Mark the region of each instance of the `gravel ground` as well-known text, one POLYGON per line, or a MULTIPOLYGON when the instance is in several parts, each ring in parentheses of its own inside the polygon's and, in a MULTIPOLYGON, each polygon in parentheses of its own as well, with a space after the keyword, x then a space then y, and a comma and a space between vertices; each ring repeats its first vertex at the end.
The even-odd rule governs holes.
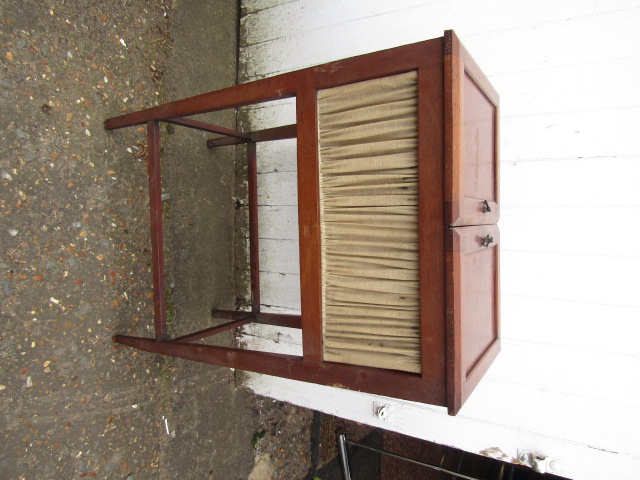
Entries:
POLYGON ((273 468, 275 478, 279 480, 313 480, 316 476, 317 461, 311 453, 312 449, 311 442, 315 439, 312 431, 319 418, 313 411, 268 398, 252 395, 250 405, 258 417, 258 424, 252 437, 256 458, 267 455, 273 468))
POLYGON ((1 131, 0 268, 2 272, 1 336, 2 444, 0 467, 4 478, 76 478, 81 477, 124 478, 130 474, 158 470, 165 445, 160 433, 168 378, 165 361, 120 354, 110 343, 112 333, 148 320, 152 309, 145 205, 144 160, 136 158, 134 146, 143 137, 136 130, 109 135, 101 129, 104 117, 153 104, 170 44, 168 6, 158 2, 73 2, 1 2, 1 131), (164 399, 152 405, 147 398, 164 399))
MULTIPOLYGON (((303 478, 283 467, 291 453, 281 432, 295 425, 298 441, 309 444, 302 422, 310 413, 256 397, 236 387, 233 371, 116 348, 110 340, 114 332, 152 336, 152 301, 145 160, 140 154, 147 135, 142 127, 109 132, 102 128, 103 119, 172 99, 230 85, 235 82, 237 9, 233 1, 191 2, 184 0, 0 1, 0 232, 0 430, 0 475, 1 479, 150 478, 247 478, 256 453, 270 451, 280 479, 303 478)), ((169 307, 173 333, 211 326, 210 308, 231 308, 235 305, 233 210, 215 210, 219 203, 231 205, 236 183, 233 151, 207 152, 202 132, 163 131, 166 159, 165 191, 171 196, 165 207, 169 307)), ((234 127, 234 112, 213 119, 234 127)), ((296 447, 297 463, 307 462, 303 447, 296 447)))

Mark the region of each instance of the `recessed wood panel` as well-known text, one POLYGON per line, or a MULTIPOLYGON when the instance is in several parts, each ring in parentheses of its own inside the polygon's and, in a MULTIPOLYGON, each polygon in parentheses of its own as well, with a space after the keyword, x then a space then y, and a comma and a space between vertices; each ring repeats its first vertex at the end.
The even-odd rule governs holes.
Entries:
POLYGON ((499 230, 497 225, 452 227, 448 235, 447 268, 447 327, 449 342, 447 349, 449 373, 449 405, 450 413, 456 413, 475 387, 499 351, 500 345, 499 312, 499 230))
POLYGON ((461 244, 460 260, 461 304, 461 340, 462 344, 461 369, 464 376, 468 377, 485 352, 497 338, 497 323, 495 295, 496 281, 497 250, 496 246, 498 241, 497 234, 490 229, 483 229, 471 227, 467 229, 457 229, 457 233, 462 235, 461 244), (482 246, 483 240, 488 237, 494 240, 486 247, 482 246))
POLYGON ((463 80, 463 116, 462 126, 463 132, 463 145, 461 161, 461 193, 464 201, 471 200, 479 201, 478 213, 482 213, 482 201, 496 202, 495 167, 495 119, 496 111, 495 107, 480 89, 473 79, 465 72, 463 80))
POLYGON ((445 202, 448 224, 452 226, 483 225, 496 223, 499 219, 498 184, 498 95, 468 53, 453 34, 445 36, 445 202))

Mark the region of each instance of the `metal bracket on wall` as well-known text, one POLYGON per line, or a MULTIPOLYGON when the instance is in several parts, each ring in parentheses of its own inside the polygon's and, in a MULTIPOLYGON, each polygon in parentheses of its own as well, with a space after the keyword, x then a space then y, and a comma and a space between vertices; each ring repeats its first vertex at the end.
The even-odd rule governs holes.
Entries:
POLYGON ((518 450, 517 458, 520 463, 533 469, 535 472, 542 473, 560 474, 562 470, 562 464, 560 460, 552 457, 541 457, 530 451, 524 450, 518 450))

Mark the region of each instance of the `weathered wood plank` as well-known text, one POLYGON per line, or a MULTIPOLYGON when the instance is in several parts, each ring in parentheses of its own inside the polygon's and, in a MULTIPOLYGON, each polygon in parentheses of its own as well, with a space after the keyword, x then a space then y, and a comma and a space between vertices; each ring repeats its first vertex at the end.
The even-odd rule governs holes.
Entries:
POLYGON ((300 275, 268 272, 263 272, 261 276, 261 300, 263 305, 271 307, 287 308, 289 309, 300 310, 301 301, 300 298, 300 275))
POLYGON ((603 109, 586 112, 560 112, 552 114, 522 115, 501 118, 501 162, 516 162, 522 160, 609 157, 623 156, 628 157, 638 156, 640 149, 640 137, 637 133, 636 125, 640 125, 640 107, 630 108, 603 109))
POLYGON ((299 275, 300 271, 299 258, 299 244, 297 239, 261 239, 260 245, 261 271, 266 272, 292 274, 299 275))
MULTIPOLYGON (((469 36, 489 30, 493 34, 499 34, 505 30, 535 26, 539 29, 548 25, 558 25, 558 19, 586 19, 600 18, 604 15, 638 7, 634 0, 592 3, 586 3, 580 0, 571 0, 560 3, 549 0, 542 0, 534 3, 520 2, 517 8, 510 9, 498 2, 477 2, 473 0, 456 0, 448 2, 436 2, 425 0, 404 0, 393 2, 385 0, 351 0, 348 6, 338 0, 319 2, 313 0, 280 1, 271 0, 265 3, 270 6, 258 15, 249 15, 242 19, 241 32, 244 47, 295 36, 306 36, 309 29, 318 30, 343 27, 358 22, 373 24, 384 19, 399 17, 437 18, 469 36), (464 10, 465 16, 455 14, 464 10), (496 24, 504 27, 496 30, 496 24), (452 22, 454 14, 456 22, 452 22)), ((244 6, 253 12, 255 7, 244 6)), ((257 2, 242 2, 247 5, 257 2)), ((599 36, 593 36, 596 42, 599 36)))
POLYGON ((258 176, 259 193, 258 197, 259 205, 264 206, 297 206, 297 177, 296 172, 271 172, 267 173, 263 173, 258 176))
MULTIPOLYGON (((302 22, 283 22, 287 32, 277 38, 242 49, 242 74, 245 79, 256 78, 306 67, 311 65, 440 36, 444 30, 453 26, 488 75, 493 75, 496 63, 501 66, 494 72, 520 71, 638 56, 635 44, 636 19, 640 11, 638 5, 630 1, 615 2, 594 11, 592 4, 577 1, 565 2, 560 6, 550 1, 546 8, 538 3, 533 4, 519 3, 508 9, 501 2, 475 2, 466 0, 458 2, 430 2, 376 16, 367 16, 367 8, 362 9, 358 19, 315 28, 316 17, 305 15, 302 22), (304 25, 304 30, 297 34, 292 24, 304 25)), ((271 30, 279 24, 266 18, 261 30, 271 30)), ((252 28, 257 34, 259 28, 252 28)))
POLYGON ((625 207, 640 206, 640 165, 640 155, 632 157, 607 157, 556 159, 534 161, 506 162, 501 163, 502 196, 501 209, 516 207, 547 207, 552 215, 554 207, 625 207), (566 188, 570 181, 572 188, 566 188), (549 176, 551 169, 554 174, 549 176))
MULTIPOLYGON (((476 452, 495 445, 514 457, 518 448, 527 448, 562 459, 565 476, 592 480, 613 477, 630 480, 640 466, 639 446, 630 433, 640 428, 637 385, 629 380, 638 368, 637 336, 640 307, 637 293, 640 265, 633 240, 638 237, 638 185, 640 178, 640 95, 636 86, 640 73, 637 40, 640 7, 635 0, 590 3, 577 0, 539 3, 459 0, 450 2, 359 0, 335 3, 304 0, 283 3, 272 0, 271 8, 243 18, 246 41, 241 51, 244 77, 260 77, 440 35, 452 25, 501 95, 502 278, 503 352, 456 419, 447 418, 443 409, 389 399, 385 401, 395 407, 393 418, 383 425, 371 414, 372 396, 251 374, 249 385, 258 392, 337 415, 476 452)), ((290 241, 274 234, 268 246, 274 262, 262 267, 270 270, 274 309, 294 308, 292 264, 283 260, 290 241)), ((259 172, 295 171, 295 143, 276 142, 264 145, 259 172)), ((252 111, 256 124, 267 126, 290 123, 293 100, 252 111)), ((254 335, 250 340, 279 351, 273 330, 254 335)), ((277 175, 264 180, 265 196, 280 183, 277 175)), ((264 202, 288 203, 275 197, 264 202)), ((275 223, 287 225, 283 214, 275 223)))
POLYGON ((282 239, 297 240, 298 236, 298 221, 296 213, 298 209, 294 206, 262 206, 258 208, 259 230, 260 239, 282 239))
MULTIPOLYGON (((566 301, 618 307, 640 307, 640 299, 637 288, 640 283, 640 258, 570 255, 549 253, 501 251, 501 277, 502 293, 506 294, 553 299, 562 299, 566 301)), ((572 319, 576 328, 580 328, 579 317, 572 319)), ((597 336, 597 332, 592 333, 597 336)))
POLYGON ((501 245, 503 251, 525 252, 581 256, 583 261, 589 263, 588 257, 639 259, 640 255, 638 244, 638 238, 627 225, 635 219, 640 219, 640 206, 618 205, 593 205, 587 206, 544 205, 536 206, 501 207, 501 219, 503 238, 501 245), (616 235, 609 232, 622 232, 628 229, 628 234, 616 235))

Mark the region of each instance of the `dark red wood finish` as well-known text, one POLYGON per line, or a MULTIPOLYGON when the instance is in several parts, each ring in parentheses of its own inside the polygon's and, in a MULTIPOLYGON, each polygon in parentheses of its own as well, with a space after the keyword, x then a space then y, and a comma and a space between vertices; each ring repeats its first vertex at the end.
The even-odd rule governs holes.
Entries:
POLYGON ((497 93, 453 32, 447 31, 444 38, 444 101, 445 155, 444 160, 445 222, 451 226, 447 236, 446 265, 447 388, 449 413, 455 416, 488 368, 500 349, 499 310, 499 275, 498 230, 495 224, 499 217, 498 175, 499 151, 498 139, 499 99, 497 93), (478 232, 484 232, 483 237, 494 238, 492 243, 478 251, 478 232), (470 227, 474 225, 486 225, 482 227, 470 227))
POLYGON ((180 342, 158 342, 153 339, 120 335, 115 335, 113 341, 142 350, 221 366, 235 368, 297 380, 383 395, 391 395, 409 400, 441 405, 445 403, 445 390, 443 383, 431 381, 415 374, 383 369, 353 366, 336 363, 307 361, 303 357, 217 346, 180 342))
POLYGON ((296 98, 296 116, 298 128, 297 154, 298 206, 300 267, 300 283, 302 315, 303 356, 305 360, 321 362, 323 346, 322 339, 322 290, 321 285, 322 275, 321 264, 318 151, 316 90, 305 85, 296 98))
POLYGON ((251 306, 254 313, 260 312, 260 281, 259 258, 258 208, 258 196, 257 157, 256 142, 248 142, 247 147, 248 171, 248 200, 249 204, 250 262, 251 290, 251 306))
MULTIPOLYGON (((266 129, 247 133, 251 141, 258 142, 272 141, 286 139, 297 138, 297 126, 294 124, 266 129)), ((218 138, 207 140, 207 146, 211 148, 220 146, 235 145, 246 143, 250 140, 241 138, 227 137, 220 137, 218 138)))
POLYGON ((498 297, 498 232, 495 226, 447 228, 460 222, 491 223, 498 219, 497 163, 498 159, 498 96, 452 32, 445 32, 446 37, 356 57, 248 83, 105 120, 105 128, 112 129, 147 123, 149 131, 149 161, 156 340, 116 335, 113 341, 144 350, 214 364, 317 383, 446 406, 455 415, 499 350, 498 297), (320 89, 411 71, 418 70, 419 241, 421 310, 422 372, 417 374, 322 361, 322 295, 316 92, 320 89), (251 275, 252 279, 252 312, 213 310, 212 316, 233 321, 172 340, 166 339, 159 150, 159 120, 226 135, 207 142, 210 147, 248 143, 251 275), (276 140, 297 137, 300 258, 302 316, 260 313, 257 204, 256 142, 276 140), (194 344, 196 340, 251 322, 303 329, 303 357, 194 344), (296 97, 296 124, 253 132, 239 132, 182 117, 288 97, 296 97), (493 162, 493 169, 479 168, 483 173, 481 193, 466 194, 465 185, 477 183, 473 177, 466 181, 467 169, 493 162), (478 213, 478 198, 486 197, 489 210, 478 213), (478 247, 479 240, 493 236, 493 243, 478 247))
MULTIPOLYGON (((437 252, 444 252, 445 227, 443 205, 443 163, 444 149, 442 113, 443 109, 443 61, 437 65, 427 62, 418 69, 418 128, 420 133, 418 139, 419 211, 419 236, 421 337, 422 377, 446 382, 444 308, 445 310, 445 270, 444 257, 437 252)), ((438 48, 442 49, 442 42, 438 48)))
POLYGON ((500 349, 499 306, 499 230, 496 224, 450 228, 448 235, 446 259, 447 263, 447 320, 449 347, 448 352, 448 406, 451 414, 457 413, 495 358, 500 349))
POLYGON ((174 118, 166 121, 169 123, 187 127, 198 130, 221 134, 235 138, 248 140, 252 139, 250 134, 223 127, 187 118, 174 118))
POLYGON ((258 323, 291 328, 301 328, 301 316, 292 314, 266 313, 263 312, 257 313, 242 311, 220 310, 213 310, 211 315, 215 318, 239 320, 249 317, 254 319, 254 323, 258 323))
POLYGON ((213 327, 212 327, 179 337, 170 340, 170 342, 192 342, 230 330, 255 322, 255 315, 249 313, 245 313, 245 317, 237 320, 213 327))
POLYGON ((296 88, 301 78, 308 74, 306 69, 298 71, 280 75, 195 96, 116 117, 110 118, 105 121, 104 125, 107 130, 115 129, 143 124, 150 120, 168 120, 220 110, 286 98, 295 96, 296 88))
POLYGON ((477 65, 451 30, 445 33, 445 135, 447 147, 445 157, 445 202, 448 224, 454 226, 489 224, 497 223, 499 216, 498 193, 498 111, 499 99, 497 94, 477 65))

